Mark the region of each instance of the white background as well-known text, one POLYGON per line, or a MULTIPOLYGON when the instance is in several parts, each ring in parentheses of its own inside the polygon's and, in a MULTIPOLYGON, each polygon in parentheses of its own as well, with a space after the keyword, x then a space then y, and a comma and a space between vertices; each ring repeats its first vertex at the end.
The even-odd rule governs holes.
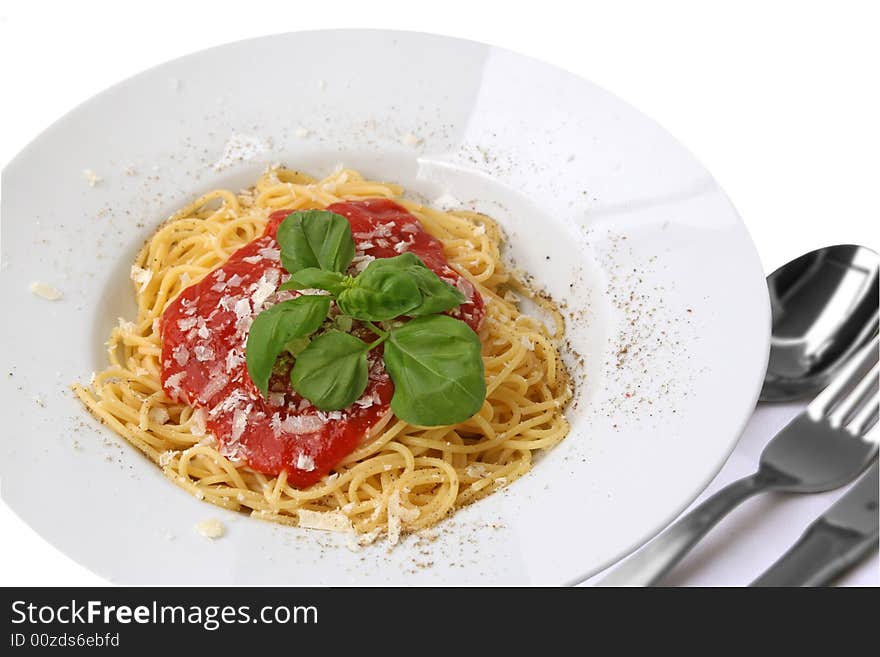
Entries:
MULTIPOLYGON (((768 272, 799 254, 830 243, 859 243, 879 248, 880 193, 880 18, 871 2, 660 2, 505 2, 388 0, 315 2, 166 2, 34 2, 6 0, 0 6, 0 78, 1 82, 0 163, 5 163, 49 124, 102 89, 155 64, 213 45, 270 33, 323 28, 364 27, 415 30, 468 38, 508 48, 566 68, 612 91, 663 125, 701 159, 733 200, 750 230, 768 272)), ((839 493, 755 500, 727 520, 671 577, 671 584, 745 585, 771 563, 839 493)), ((92 585, 104 581, 54 550, 0 503, 0 585, 92 585)), ((736 451, 708 492, 753 469, 765 441, 798 410, 793 406, 759 408, 736 451)), ((845 584, 879 584, 877 554, 841 581, 845 584)))

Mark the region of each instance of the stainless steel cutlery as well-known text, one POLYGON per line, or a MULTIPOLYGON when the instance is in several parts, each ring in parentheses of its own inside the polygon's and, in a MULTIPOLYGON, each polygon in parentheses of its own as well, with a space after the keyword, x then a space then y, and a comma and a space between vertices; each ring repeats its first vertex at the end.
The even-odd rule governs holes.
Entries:
POLYGON ((826 586, 878 545, 878 498, 880 494, 880 467, 876 461, 854 486, 819 518, 809 526, 795 545, 762 575, 753 582, 751 586, 826 586))
POLYGON ((671 526, 658 537, 599 582, 603 586, 627 585, 642 586, 656 584, 726 514, 746 499, 761 492, 774 491, 804 493, 831 490, 853 480, 877 456, 878 381, 878 341, 876 336, 861 348, 841 369, 837 377, 795 418, 771 440, 762 453, 758 472, 727 486, 671 526))
POLYGON ((776 270, 767 279, 772 315, 772 330, 770 356, 760 399, 769 402, 806 398, 817 393, 829 382, 856 351, 878 331, 878 287, 880 283, 878 254, 868 248, 852 245, 835 245, 816 250, 797 258, 776 270))

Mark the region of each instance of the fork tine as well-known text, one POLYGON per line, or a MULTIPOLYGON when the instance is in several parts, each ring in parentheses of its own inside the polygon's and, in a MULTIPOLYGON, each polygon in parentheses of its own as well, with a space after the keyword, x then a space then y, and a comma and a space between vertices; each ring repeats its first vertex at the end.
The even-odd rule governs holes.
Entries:
POLYGON ((872 404, 864 404, 869 397, 876 399, 880 384, 880 364, 876 364, 838 404, 829 415, 829 420, 832 426, 842 426, 847 424, 851 418, 866 406, 871 408, 872 404))
POLYGON ((829 415, 844 397, 864 376, 878 361, 878 339, 876 335, 871 341, 863 346, 844 366, 841 371, 831 382, 807 407, 808 412, 814 420, 829 415))
POLYGON ((878 415, 876 412, 873 417, 873 421, 869 426, 865 433, 861 437, 862 440, 868 443, 872 443, 880 445, 880 427, 877 423, 878 415))
MULTIPOLYGON (((852 419, 847 428, 854 434, 858 436, 865 436, 877 423, 880 412, 880 397, 875 392, 874 396, 870 399, 852 419)), ((875 381, 875 391, 877 386, 875 381)))

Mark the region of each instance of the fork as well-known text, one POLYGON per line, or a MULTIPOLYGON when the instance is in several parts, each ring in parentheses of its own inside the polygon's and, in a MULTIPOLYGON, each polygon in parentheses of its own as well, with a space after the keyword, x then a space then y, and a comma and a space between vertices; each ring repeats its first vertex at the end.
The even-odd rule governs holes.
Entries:
POLYGON ((841 372, 811 403, 770 441, 762 453, 758 471, 725 487, 671 526, 648 545, 599 582, 598 586, 650 586, 662 579, 714 525, 743 501, 759 493, 770 491, 808 493, 832 490, 854 479, 877 456, 878 382, 880 371, 878 364, 878 340, 876 336, 857 352, 841 372))

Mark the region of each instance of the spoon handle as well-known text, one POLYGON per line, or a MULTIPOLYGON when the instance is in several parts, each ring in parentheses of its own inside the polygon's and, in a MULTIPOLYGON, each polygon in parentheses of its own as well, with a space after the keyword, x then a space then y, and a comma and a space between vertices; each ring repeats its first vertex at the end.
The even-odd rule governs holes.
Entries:
POLYGON ((645 547, 624 562, 599 582, 598 586, 650 586, 655 584, 671 570, 707 532, 727 514, 745 500, 772 487, 772 481, 759 472, 729 484, 669 527, 645 547))

